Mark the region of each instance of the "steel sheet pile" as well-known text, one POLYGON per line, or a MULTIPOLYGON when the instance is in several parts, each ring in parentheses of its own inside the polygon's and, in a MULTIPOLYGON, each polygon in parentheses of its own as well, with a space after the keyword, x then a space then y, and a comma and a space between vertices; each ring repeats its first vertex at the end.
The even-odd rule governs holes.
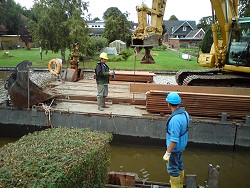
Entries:
POLYGON ((134 82, 140 82, 151 83, 153 82, 153 78, 155 75, 154 73, 146 72, 134 71, 136 72, 132 71, 116 71, 115 74, 115 76, 113 80, 119 81, 134 82))
MULTIPOLYGON (((227 113, 229 116, 229 118, 245 118, 246 116, 250 116, 250 96, 238 95, 231 95, 209 94, 200 93, 178 92, 182 99, 181 106, 184 106, 189 113, 194 116, 218 117, 223 113, 227 113)), ((167 105, 166 101, 167 91, 150 91, 146 93, 147 97, 146 102, 146 110, 151 113, 170 114, 170 110, 167 105)))

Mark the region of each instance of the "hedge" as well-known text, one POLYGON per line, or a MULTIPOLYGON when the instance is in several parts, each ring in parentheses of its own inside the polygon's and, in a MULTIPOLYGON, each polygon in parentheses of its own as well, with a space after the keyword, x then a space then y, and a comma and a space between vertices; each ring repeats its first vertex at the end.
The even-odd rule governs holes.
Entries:
POLYGON ((36 132, 24 136, 14 143, 11 143, 6 145, 0 149, 0 187, 12 188, 13 187, 30 187, 38 188, 42 187, 53 188, 80 187, 91 188, 104 187, 106 181, 110 159, 110 146, 109 144, 112 139, 112 134, 93 131, 86 129, 60 128, 54 128, 36 132))

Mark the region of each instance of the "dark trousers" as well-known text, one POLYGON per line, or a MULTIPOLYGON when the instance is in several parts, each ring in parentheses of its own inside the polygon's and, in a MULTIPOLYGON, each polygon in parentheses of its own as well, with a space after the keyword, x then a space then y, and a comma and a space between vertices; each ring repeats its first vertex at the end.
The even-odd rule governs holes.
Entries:
POLYGON ((182 152, 172 152, 170 156, 169 163, 167 165, 167 170, 170 176, 174 176, 175 177, 180 176, 180 171, 184 170, 184 166, 182 156, 182 152))

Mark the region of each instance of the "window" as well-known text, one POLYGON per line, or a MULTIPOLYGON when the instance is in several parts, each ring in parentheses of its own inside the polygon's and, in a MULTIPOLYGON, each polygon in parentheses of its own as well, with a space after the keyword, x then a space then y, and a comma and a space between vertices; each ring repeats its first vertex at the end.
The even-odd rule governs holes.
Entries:
POLYGON ((185 26, 183 26, 183 31, 187 31, 187 27, 185 26))
POLYGON ((171 31, 174 32, 174 27, 171 27, 171 31))

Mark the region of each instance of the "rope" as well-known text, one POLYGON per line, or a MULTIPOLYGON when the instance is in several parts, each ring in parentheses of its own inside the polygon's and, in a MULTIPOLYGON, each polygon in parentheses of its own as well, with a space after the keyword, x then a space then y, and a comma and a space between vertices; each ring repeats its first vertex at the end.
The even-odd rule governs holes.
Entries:
MULTIPOLYGON (((138 52, 137 53, 137 49, 135 46, 134 51, 134 85, 135 83, 135 75, 136 63, 136 59, 138 52)), ((132 102, 134 102, 135 101, 134 92, 133 93, 133 97, 132 102)))
POLYGON ((50 111, 53 111, 53 108, 51 107, 54 101, 54 99, 53 99, 49 106, 43 103, 39 103, 41 104, 43 109, 44 109, 46 117, 47 115, 48 117, 48 127, 53 128, 52 124, 51 123, 51 118, 52 112, 50 111))

